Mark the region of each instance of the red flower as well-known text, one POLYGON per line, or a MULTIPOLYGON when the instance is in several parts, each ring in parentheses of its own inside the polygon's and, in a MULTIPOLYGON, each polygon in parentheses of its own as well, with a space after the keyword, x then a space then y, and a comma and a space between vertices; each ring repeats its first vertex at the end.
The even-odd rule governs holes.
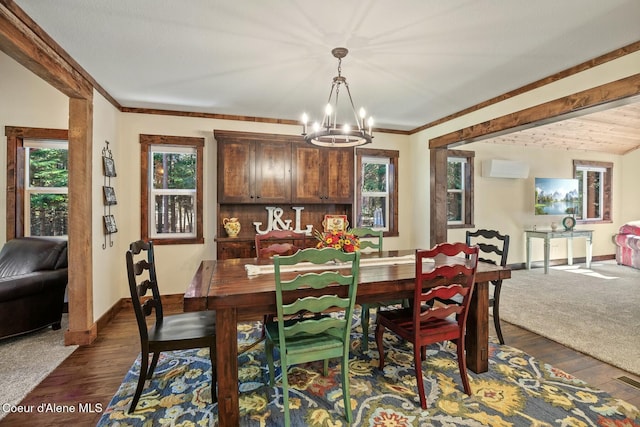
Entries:
POLYGON ((358 238, 347 230, 347 231, 335 231, 323 234, 316 230, 314 234, 318 241, 317 248, 323 248, 330 247, 347 252, 354 252, 358 250, 360 243, 358 238))

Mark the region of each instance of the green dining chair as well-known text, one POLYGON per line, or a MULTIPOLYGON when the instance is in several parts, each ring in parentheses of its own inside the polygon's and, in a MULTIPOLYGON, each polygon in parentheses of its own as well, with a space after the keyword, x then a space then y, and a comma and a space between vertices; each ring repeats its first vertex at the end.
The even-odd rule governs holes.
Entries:
POLYGON ((270 386, 274 386, 274 348, 278 348, 281 362, 284 408, 285 426, 290 426, 288 368, 293 365, 315 361, 324 360, 323 375, 328 376, 328 359, 340 357, 343 394, 346 419, 349 424, 353 421, 349 388, 349 364, 350 332, 357 289, 360 256, 359 252, 348 253, 332 248, 308 248, 289 256, 273 256, 276 290, 277 318, 266 325, 266 341, 265 348, 269 371, 270 386), (339 267, 332 265, 314 271, 302 273, 284 272, 281 267, 302 263, 325 264, 333 261, 345 263, 339 267), (304 316, 290 317, 304 312, 304 316), (338 290, 339 286, 347 289, 338 290))
MULTIPOLYGON (((370 228, 361 227, 357 228, 352 228, 350 232, 360 239, 360 251, 374 250, 380 252, 383 250, 383 230, 374 230, 370 228), (368 238, 373 240, 363 240, 368 238)), ((361 322, 363 333, 361 343, 361 351, 366 352, 368 349, 368 335, 370 320, 370 309, 381 307, 381 303, 365 303, 361 305, 361 322)))
MULTIPOLYGON (((360 239, 360 251, 366 251, 374 250, 382 253, 383 247, 383 231, 369 228, 360 227, 351 229, 351 232, 360 239), (372 239, 370 240, 363 240, 365 239, 372 239)), ((363 332, 361 342, 361 351, 364 352, 368 350, 369 338, 370 312, 371 308, 378 308, 391 305, 402 304, 406 307, 409 305, 408 300, 395 300, 391 301, 368 303, 361 304, 361 323, 363 332)))

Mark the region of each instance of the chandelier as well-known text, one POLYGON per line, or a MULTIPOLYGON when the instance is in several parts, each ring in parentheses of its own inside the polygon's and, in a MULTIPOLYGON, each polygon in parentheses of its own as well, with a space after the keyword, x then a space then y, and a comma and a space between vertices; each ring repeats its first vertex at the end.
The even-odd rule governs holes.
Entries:
POLYGON ((373 138, 372 132, 373 118, 369 117, 366 122, 367 128, 365 131, 365 123, 366 113, 362 107, 357 114, 348 84, 345 77, 341 75, 341 60, 348 54, 348 49, 340 47, 336 47, 331 51, 332 55, 338 59, 338 75, 333 80, 327 104, 325 108, 322 123, 315 122, 312 127, 311 132, 307 132, 308 117, 306 113, 303 114, 302 119, 303 130, 302 134, 306 142, 314 145, 326 147, 349 147, 358 146, 371 143, 373 138), (344 123, 340 129, 337 124, 339 107, 339 97, 342 84, 346 90, 350 108, 353 113, 356 125, 353 128, 349 123, 344 123))

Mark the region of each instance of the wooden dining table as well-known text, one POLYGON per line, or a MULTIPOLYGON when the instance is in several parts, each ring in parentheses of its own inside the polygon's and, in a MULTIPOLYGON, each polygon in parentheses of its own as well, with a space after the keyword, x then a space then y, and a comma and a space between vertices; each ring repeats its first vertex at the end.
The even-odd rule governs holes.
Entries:
MULTIPOLYGON (((270 273, 248 276, 245 265, 268 266, 273 262, 268 259, 246 258, 247 259, 202 260, 184 296, 184 311, 217 310, 216 353, 219 426, 239 426, 239 414, 237 322, 262 319, 264 314, 276 314, 275 274, 270 273)), ((414 290, 415 264, 405 260, 416 252, 414 250, 388 251, 378 253, 362 254, 356 301, 361 303, 412 298, 414 290), (376 257, 387 261, 384 265, 370 264, 376 257), (388 263, 390 258, 401 260, 396 264, 388 263)), ((467 321, 466 347, 468 368, 477 373, 487 372, 488 368, 488 281, 511 278, 511 269, 479 261, 476 276, 476 284, 467 321)), ((283 279, 300 274, 296 272, 283 273, 283 279)))

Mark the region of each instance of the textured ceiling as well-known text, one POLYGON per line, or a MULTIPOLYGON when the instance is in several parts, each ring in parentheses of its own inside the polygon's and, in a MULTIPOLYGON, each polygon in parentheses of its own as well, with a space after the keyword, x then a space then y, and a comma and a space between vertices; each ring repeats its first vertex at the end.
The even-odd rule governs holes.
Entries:
POLYGON ((640 40, 640 0, 579 0, 499 1, 489 0, 307 1, 303 0, 243 1, 200 0, 90 0, 14 0, 96 80, 123 107, 160 109, 298 120, 304 110, 314 117, 319 116, 328 96, 331 79, 337 73, 337 61, 329 54, 332 48, 343 45, 351 51, 342 64, 342 73, 348 80, 356 106, 362 105, 374 116, 376 128, 410 130, 640 40))

